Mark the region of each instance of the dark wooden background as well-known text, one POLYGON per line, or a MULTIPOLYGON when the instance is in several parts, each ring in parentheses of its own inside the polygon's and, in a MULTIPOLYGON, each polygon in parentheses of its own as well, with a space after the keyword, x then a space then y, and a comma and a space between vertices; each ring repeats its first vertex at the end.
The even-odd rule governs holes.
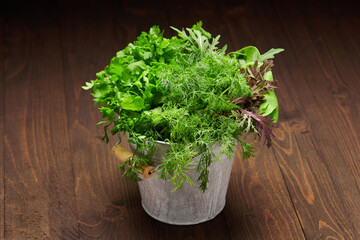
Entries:
POLYGON ((246 239, 360 239, 360 8, 358 3, 347 1, 334 2, 324 1, 227 1, 71 1, 9 1, 1 3, 0 18, 0 138, 0 239, 246 239), (275 132, 274 148, 268 149, 261 143, 257 145, 259 150, 255 158, 242 162, 237 152, 230 182, 225 210, 213 220, 196 226, 171 226, 152 219, 142 209, 137 184, 122 178, 116 161, 110 155, 111 144, 107 145, 101 141, 102 130, 95 125, 101 118, 88 93, 80 89, 84 82, 95 78, 95 73, 103 69, 118 50, 123 48, 141 32, 156 24, 165 30, 166 37, 173 33, 168 26, 183 27, 190 26, 201 19, 205 28, 214 34, 220 34, 222 42, 227 43, 230 51, 254 44, 263 52, 273 47, 286 48, 285 52, 276 57, 275 77, 279 80, 280 126, 275 132))

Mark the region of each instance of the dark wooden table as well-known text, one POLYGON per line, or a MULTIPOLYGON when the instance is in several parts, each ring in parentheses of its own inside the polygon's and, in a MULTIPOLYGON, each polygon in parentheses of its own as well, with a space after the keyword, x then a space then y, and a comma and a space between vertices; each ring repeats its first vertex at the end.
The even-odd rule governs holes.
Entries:
POLYGON ((169 3, 173 1, 84 1, 46 1, 32 5, 31 1, 10 1, 2 5, 0 20, 0 133, 1 137, 0 192, 0 239, 248 239, 360 239, 360 5, 344 1, 339 2, 319 1, 308 3, 301 1, 252 1, 246 2, 206 1, 169 3), (237 152, 228 191, 226 208, 213 221, 193 226, 173 226, 161 223, 148 216, 142 209, 137 184, 122 178, 116 161, 110 155, 111 143, 107 145, 101 141, 102 130, 95 125, 101 118, 88 93, 80 89, 84 82, 95 78, 95 73, 103 69, 118 50, 122 49, 140 33, 156 23, 166 30, 165 35, 171 34, 170 26, 182 27, 189 26, 201 19, 205 28, 215 34, 220 34, 222 42, 228 43, 229 50, 235 50, 247 45, 255 45, 263 52, 273 47, 281 47, 287 50, 276 58, 275 76, 279 81, 277 92, 280 104, 280 127, 276 129, 273 149, 267 149, 261 142, 256 157, 242 163, 237 152))

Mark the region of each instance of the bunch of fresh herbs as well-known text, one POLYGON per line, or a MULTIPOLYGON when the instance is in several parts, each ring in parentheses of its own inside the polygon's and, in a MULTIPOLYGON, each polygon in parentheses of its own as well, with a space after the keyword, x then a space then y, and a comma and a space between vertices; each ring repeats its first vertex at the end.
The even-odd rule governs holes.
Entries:
POLYGON ((184 181, 194 184, 186 174, 193 158, 202 154, 196 169, 200 174, 198 179, 201 190, 206 191, 209 175, 208 166, 223 153, 231 159, 239 141, 241 147, 243 160, 254 155, 254 146, 246 141, 246 137, 250 132, 259 137, 264 136, 267 146, 271 146, 272 129, 278 119, 278 104, 274 89, 277 83, 273 80, 272 71, 274 54, 280 53, 284 49, 272 49, 261 55, 255 47, 249 46, 235 52, 226 53, 226 44, 221 50, 217 47, 220 36, 214 38, 202 28, 202 23, 198 22, 191 28, 180 30, 173 28, 178 34, 167 40, 158 26, 153 26, 148 33, 142 32, 136 41, 117 53, 108 66, 96 75, 97 79, 86 83, 85 90, 92 89, 95 103, 102 105, 99 109, 105 120, 98 123, 104 125, 104 140, 108 141, 108 129, 114 135, 121 132, 128 132, 128 141, 137 145, 134 156, 129 158, 120 166, 125 176, 138 180, 137 172, 141 172, 141 166, 151 165, 151 158, 155 152, 154 141, 159 140, 170 143, 170 148, 158 170, 160 178, 167 179, 173 182, 176 190, 182 187, 184 181), (213 145, 217 142, 221 145, 221 151, 217 157, 213 152, 213 145))

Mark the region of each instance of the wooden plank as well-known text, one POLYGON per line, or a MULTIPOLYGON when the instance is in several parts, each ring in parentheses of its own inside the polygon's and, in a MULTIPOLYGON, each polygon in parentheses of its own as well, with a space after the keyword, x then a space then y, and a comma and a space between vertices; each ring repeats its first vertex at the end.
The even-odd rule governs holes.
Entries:
POLYGON ((358 93, 360 86, 360 73, 359 69, 360 65, 359 57, 356 53, 356 47, 351 43, 360 41, 360 35, 353 34, 351 38, 347 38, 339 37, 345 29, 350 30, 350 27, 341 26, 338 22, 344 18, 348 21, 347 25, 351 27, 350 22, 355 25, 360 23, 358 17, 344 16, 341 15, 337 17, 320 18, 315 15, 315 17, 304 19, 304 24, 308 30, 310 36, 316 44, 314 44, 318 54, 316 56, 326 80, 326 86, 325 83, 317 85, 317 89, 322 90, 318 93, 324 98, 329 100, 323 103, 334 119, 332 128, 333 138, 340 142, 346 159, 345 162, 350 170, 355 184, 360 191, 360 164, 358 161, 360 154, 360 127, 358 121, 360 114, 360 97, 358 93), (320 42, 315 40, 321 39, 320 42), (324 23, 327 19, 327 24, 324 23))
POLYGON ((360 23, 358 16, 349 15, 344 13, 337 18, 331 17, 326 18, 317 16, 310 18, 304 18, 304 24, 309 31, 309 35, 315 43, 314 46, 321 57, 317 56, 326 77, 331 84, 328 89, 327 95, 331 95, 332 102, 329 102, 329 108, 334 101, 338 108, 344 113, 344 117, 350 117, 346 121, 355 139, 359 139, 360 133, 360 127, 357 120, 359 118, 360 106, 360 96, 354 91, 350 90, 360 89, 360 81, 356 80, 360 74, 360 63, 358 55, 360 52, 359 44, 360 36, 358 29, 356 28, 360 23))
POLYGON ((61 62, 60 36, 54 13, 49 10, 36 15, 36 8, 23 11, 16 8, 8 8, 6 14, 6 27, 4 47, 5 51, 5 139, 5 238, 10 239, 38 238, 45 239, 74 239, 79 238, 74 195, 74 180, 67 124, 61 62))
MULTIPOLYGON (((4 68, 3 47, 1 47, 0 52, 0 88, 0 134, 1 138, 0 143, 0 159, 1 157, 0 166, 0 239, 4 239, 4 223, 5 213, 4 190, 5 176, 4 159, 5 155, 4 150, 4 120, 5 122, 4 116, 5 112, 4 111, 4 106, 5 101, 4 94, 5 94, 4 89, 4 71, 3 73, 4 68)), ((5 28, 4 27, 4 19, 2 14, 0 17, 0 46, 3 46, 4 32, 5 28)))
MULTIPOLYGON (((339 44, 343 43, 343 39, 338 36, 343 36, 343 38, 347 40, 346 44, 342 44, 344 50, 342 52, 336 51, 337 52, 331 51, 331 55, 337 70, 340 72, 341 76, 349 80, 350 79, 352 80, 348 87, 350 87, 355 91, 360 89, 359 85, 359 81, 355 80, 359 78, 353 78, 354 75, 359 77, 360 73, 360 62, 358 57, 360 54, 360 48, 359 44, 360 38, 360 33, 357 28, 360 24, 360 19, 355 16, 351 18, 345 17, 331 24, 338 24, 336 35, 333 39, 325 39, 325 42, 332 41, 332 46, 335 48, 339 44), (342 59, 348 59, 347 63, 343 62, 342 59)), ((346 91, 337 95, 340 102, 343 98, 345 100, 343 105, 347 104, 347 109, 350 109, 349 114, 355 123, 352 127, 352 131, 357 135, 357 139, 359 139, 360 133, 360 125, 356 123, 356 119, 360 119, 360 96, 356 93, 350 96, 346 91)), ((330 32, 333 30, 328 28, 330 32)), ((358 10, 360 7, 358 5, 358 10)))
POLYGON ((114 55, 125 45, 125 41, 132 37, 132 42, 136 37, 128 34, 127 30, 133 33, 132 27, 124 28, 119 36, 114 35, 115 30, 111 7, 106 9, 85 4, 80 8, 69 9, 64 14, 61 21, 62 29, 63 59, 65 83, 69 129, 72 149, 75 161, 74 168, 76 179, 76 197, 81 239, 91 239, 95 238, 108 239, 154 239, 153 230, 150 217, 142 209, 137 183, 123 179, 120 172, 117 168, 120 163, 111 156, 111 147, 115 142, 113 141, 107 144, 101 140, 104 128, 95 126, 101 119, 98 109, 94 105, 89 92, 85 92, 81 87, 85 82, 95 78, 95 74, 106 66, 114 55))
POLYGON ((242 161, 239 152, 237 152, 237 157, 234 165, 228 193, 227 204, 224 210, 225 218, 229 226, 231 239, 305 239, 295 212, 282 176, 272 150, 265 147, 262 142, 255 145, 258 151, 255 158, 242 161))
MULTIPOLYGON (((43 18, 16 20, 17 16, 9 13, 5 43, 5 81, 0 83, 0 103, 5 105, 0 111, 0 135, 4 134, 4 165, 0 165, 6 183, 5 204, 0 202, 1 227, 6 223, 6 237, 10 239, 36 238, 48 238, 166 239, 303 239, 302 227, 308 239, 326 238, 359 239, 359 161, 359 124, 360 101, 357 92, 359 88, 359 35, 356 27, 360 22, 354 11, 338 10, 315 3, 315 10, 296 2, 296 10, 286 13, 290 9, 295 9, 290 4, 276 8, 268 4, 256 9, 255 3, 218 8, 216 14, 208 9, 219 6, 213 3, 207 8, 205 2, 183 8, 179 7, 169 13, 161 13, 150 2, 144 7, 128 5, 124 8, 113 5, 109 7, 112 11, 86 11, 87 3, 74 3, 75 11, 65 9, 61 33, 57 29, 57 23, 46 14, 43 18), (148 217, 142 209, 136 184, 121 178, 115 162, 110 156, 110 147, 100 141, 101 129, 94 126, 101 119, 87 94, 80 89, 84 81, 94 78, 94 73, 102 69, 116 52, 153 24, 181 26, 188 26, 202 18, 209 31, 225 36, 232 34, 236 48, 230 46, 231 51, 252 43, 264 51, 271 47, 285 47, 287 52, 277 58, 275 74, 280 80, 278 92, 281 110, 281 122, 276 134, 274 153, 260 146, 257 158, 235 164, 230 184, 227 202, 224 212, 210 222, 194 226, 182 227, 166 225, 148 217), (76 206, 79 210, 80 234, 77 225, 76 206), (6 115, 6 129, 1 125, 6 115), (78 199, 75 205, 74 188, 78 199), (76 164, 72 170, 72 158, 76 164), (63 42, 62 52, 58 47, 63 42), (66 95, 62 92, 65 83, 66 95)), ((0 199, 4 183, 0 181, 0 199)))
MULTIPOLYGON (((281 84, 278 92, 282 116, 282 121, 278 133, 281 137, 275 142, 276 146, 275 151, 282 172, 298 215, 307 238, 312 239, 327 237, 342 239, 359 239, 359 210, 360 198, 355 176, 358 176, 356 157, 359 151, 356 139, 348 128, 347 119, 343 122, 344 113, 328 91, 332 87, 337 90, 341 87, 333 83, 333 78, 324 69, 325 63, 316 55, 318 54, 307 28, 302 23, 301 14, 296 11, 285 13, 270 5, 265 5, 269 12, 255 12, 257 17, 253 19, 253 35, 263 33, 270 37, 265 40, 259 39, 261 45, 268 48, 278 45, 288 50, 284 57, 277 58, 277 66, 287 66, 287 69, 277 67, 279 79, 285 79, 281 84), (263 28, 255 28, 260 25, 257 21, 262 23, 263 28)), ((354 91, 348 88, 349 92, 354 91)))
MULTIPOLYGON (((326 203, 324 205, 328 211, 331 209, 329 223, 323 220, 319 220, 323 228, 310 230, 312 231, 317 230, 320 235, 338 236, 347 239, 358 239, 360 235, 360 230, 359 217, 360 211, 358 207, 360 203, 359 185, 360 181, 360 164, 357 159, 360 155, 359 140, 352 126, 356 125, 358 120, 353 119, 353 113, 350 99, 360 99, 357 97, 356 84, 353 79, 358 79, 359 75, 353 75, 347 79, 333 68, 334 64, 331 58, 328 58, 329 53, 314 45, 315 40, 310 39, 315 37, 307 26, 302 25, 303 22, 298 21, 296 25, 291 27, 287 27, 288 36, 294 44, 296 41, 298 47, 292 49, 299 59, 306 59, 306 61, 298 61, 300 67, 311 72, 313 68, 317 68, 317 74, 311 74, 305 77, 305 81, 308 80, 309 93, 314 94, 314 99, 318 105, 307 109, 311 127, 313 130, 312 139, 316 152, 320 158, 312 167, 312 171, 318 176, 317 179, 328 178, 329 186, 320 185, 318 190, 323 191, 321 194, 326 203), (299 43, 294 38, 300 37, 294 29, 301 29, 303 42, 299 43), (349 81, 347 85, 345 81, 349 81)), ((335 52, 339 47, 334 46, 332 52, 335 52)), ((309 99, 303 98, 305 105, 309 99)), ((307 218, 307 214, 303 217, 307 218)), ((349 69, 344 67, 345 70, 349 69)))

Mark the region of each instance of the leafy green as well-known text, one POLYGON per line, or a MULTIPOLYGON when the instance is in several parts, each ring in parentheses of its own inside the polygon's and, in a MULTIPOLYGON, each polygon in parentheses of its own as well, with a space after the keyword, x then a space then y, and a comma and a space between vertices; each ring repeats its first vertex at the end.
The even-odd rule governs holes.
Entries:
POLYGON ((276 49, 273 48, 271 49, 267 52, 263 54, 258 58, 259 62, 262 62, 268 59, 273 59, 275 54, 277 54, 285 50, 280 48, 276 49))
POLYGON ((238 59, 239 59, 242 66, 247 66, 252 65, 256 62, 255 61, 259 59, 261 55, 260 54, 259 50, 255 47, 251 46, 247 46, 239 50, 232 54, 238 59))
POLYGON ((233 156, 237 143, 240 141, 243 159, 254 156, 254 146, 244 140, 249 133, 264 137, 266 142, 270 147, 272 134, 271 130, 278 118, 278 104, 274 89, 277 82, 272 79, 273 55, 283 50, 274 48, 262 55, 256 47, 249 46, 237 51, 226 54, 226 44, 222 49, 218 48, 220 36, 214 37, 202 28, 202 22, 198 22, 191 28, 182 29, 172 28, 178 35, 166 39, 158 26, 154 26, 147 32, 142 32, 138 38, 116 54, 105 69, 96 74, 96 79, 86 83, 83 89, 87 90, 92 89, 92 94, 95 104, 101 104, 100 111, 104 120, 98 123, 104 125, 104 140, 109 141, 108 130, 114 135, 120 132, 127 132, 129 136, 127 140, 136 145, 135 155, 127 159, 120 167, 126 177, 139 180, 137 173, 141 172, 141 166, 152 164, 151 158, 156 151, 154 141, 159 140, 169 142, 171 147, 157 171, 160 178, 170 180, 175 186, 174 190, 180 189, 185 182, 194 186, 194 180, 198 181, 201 190, 206 191, 209 175, 209 166, 223 154, 229 158, 233 156), (186 172, 195 168, 199 173, 198 179, 190 179, 186 172), (212 150, 215 143, 221 144, 221 152, 216 156, 212 150), (196 164, 192 159, 200 154, 200 160, 196 164))
POLYGON ((135 111, 139 111, 145 108, 144 101, 145 100, 141 97, 139 96, 130 95, 126 96, 120 104, 120 106, 122 109, 135 111))
POLYGON ((263 116, 268 116, 272 117, 274 123, 276 123, 278 120, 278 113, 279 115, 278 108, 278 101, 274 91, 267 92, 269 93, 264 94, 264 102, 259 108, 259 112, 261 112, 263 116))

